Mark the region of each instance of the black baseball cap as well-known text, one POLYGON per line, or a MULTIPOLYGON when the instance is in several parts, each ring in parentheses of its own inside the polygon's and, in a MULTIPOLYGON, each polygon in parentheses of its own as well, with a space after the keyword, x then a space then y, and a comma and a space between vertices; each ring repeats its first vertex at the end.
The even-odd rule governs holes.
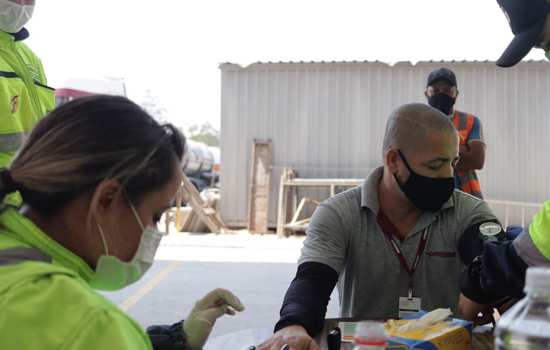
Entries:
POLYGON ((514 38, 496 63, 500 67, 510 67, 516 64, 524 58, 535 45, 539 44, 544 27, 547 14, 550 12, 550 0, 497 0, 506 17, 515 36, 514 38))
POLYGON ((440 68, 433 71, 429 74, 427 82, 427 86, 429 86, 433 84, 438 81, 444 81, 448 82, 451 86, 457 86, 457 81, 454 72, 447 68, 440 68))

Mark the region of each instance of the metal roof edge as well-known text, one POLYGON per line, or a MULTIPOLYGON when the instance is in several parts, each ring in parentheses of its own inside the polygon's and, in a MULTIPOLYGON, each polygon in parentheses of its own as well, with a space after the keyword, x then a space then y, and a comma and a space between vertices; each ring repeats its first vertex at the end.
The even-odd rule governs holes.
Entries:
MULTIPOLYGON (((370 60, 357 61, 282 61, 274 62, 272 61, 252 63, 247 65, 241 65, 237 63, 226 62, 218 65, 219 69, 225 71, 235 70, 260 69, 268 69, 272 68, 277 69, 295 67, 301 65, 320 68, 328 66, 338 66, 363 65, 389 67, 393 66, 398 67, 421 67, 435 64, 448 65, 474 64, 479 65, 495 65, 495 61, 487 60, 429 60, 419 61, 414 63, 410 61, 400 61, 393 63, 388 63, 377 60, 372 61, 370 60)), ((528 65, 537 65, 542 64, 550 66, 549 62, 545 60, 530 60, 520 62, 517 67, 528 65)))

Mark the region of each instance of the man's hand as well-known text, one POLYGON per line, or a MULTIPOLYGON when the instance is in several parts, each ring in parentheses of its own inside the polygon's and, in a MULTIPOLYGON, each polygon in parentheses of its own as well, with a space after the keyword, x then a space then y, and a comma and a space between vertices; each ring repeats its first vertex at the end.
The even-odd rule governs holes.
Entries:
POLYGON ((481 325, 490 323, 494 321, 493 314, 494 311, 492 305, 483 305, 476 302, 470 299, 462 294, 460 294, 458 305, 458 310, 460 317, 466 320, 473 321, 475 325, 481 325))
POLYGON ((455 170, 458 171, 481 170, 484 166, 485 160, 485 154, 486 146, 482 141, 474 140, 469 142, 465 145, 459 145, 459 151, 460 159, 458 163, 455 167, 455 170))
POLYGON ((490 305, 484 305, 477 303, 474 301, 461 294, 459 298, 458 308, 460 316, 464 319, 473 321, 475 325, 484 325, 495 321, 495 310, 496 312, 496 320, 519 300, 507 297, 506 297, 490 305))
POLYGON ((320 350, 320 347, 315 342, 307 333, 303 327, 298 325, 293 325, 281 329, 259 346, 255 346, 257 350, 281 350, 284 345, 288 345, 288 350, 320 350))

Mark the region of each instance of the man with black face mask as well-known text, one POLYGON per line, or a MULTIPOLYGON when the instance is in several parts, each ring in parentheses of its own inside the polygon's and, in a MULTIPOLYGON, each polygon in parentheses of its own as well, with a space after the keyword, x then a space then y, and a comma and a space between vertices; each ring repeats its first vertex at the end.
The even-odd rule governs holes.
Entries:
POLYGON ((478 117, 468 113, 454 110, 454 106, 459 93, 457 89, 457 82, 455 74, 449 69, 445 68, 441 68, 433 71, 429 74, 425 94, 428 100, 429 105, 439 110, 450 118, 458 131, 460 139, 459 148, 460 160, 455 168, 455 182, 456 188, 479 198, 482 198, 479 180, 475 171, 483 168, 485 160, 485 151, 486 147, 483 138, 482 125, 478 117))
POLYGON ((490 239, 499 239, 500 225, 485 202, 454 189, 453 167, 458 160, 458 135, 451 121, 439 111, 424 104, 410 104, 398 108, 390 117, 387 123, 383 147, 383 165, 372 172, 361 186, 339 194, 322 203, 316 211, 308 228, 296 276, 286 294, 274 335, 260 346, 259 350, 280 349, 287 344, 293 350, 318 349, 311 337, 321 330, 329 298, 338 281, 342 317, 380 318, 394 318, 419 309, 430 310, 442 307, 456 309, 459 294, 458 277, 462 267, 481 251, 483 242, 490 239))

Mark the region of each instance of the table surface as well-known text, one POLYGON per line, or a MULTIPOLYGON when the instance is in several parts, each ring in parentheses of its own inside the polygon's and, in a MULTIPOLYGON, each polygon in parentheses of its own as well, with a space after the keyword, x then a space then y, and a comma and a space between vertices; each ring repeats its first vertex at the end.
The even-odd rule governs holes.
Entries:
MULTIPOLYGON (((250 346, 259 344, 266 340, 273 332, 271 328, 262 328, 258 329, 249 329, 214 338, 209 341, 204 348, 204 350, 247 350, 250 346)), ((491 333, 478 333, 474 332, 472 342, 471 350, 494 350, 493 337, 491 333)), ((341 321, 358 321, 347 319, 327 319, 322 333, 315 339, 320 345, 322 350, 327 350, 326 337, 327 333, 337 325, 341 321)), ((342 343, 341 350, 351 350, 353 346, 351 343, 342 343)))

